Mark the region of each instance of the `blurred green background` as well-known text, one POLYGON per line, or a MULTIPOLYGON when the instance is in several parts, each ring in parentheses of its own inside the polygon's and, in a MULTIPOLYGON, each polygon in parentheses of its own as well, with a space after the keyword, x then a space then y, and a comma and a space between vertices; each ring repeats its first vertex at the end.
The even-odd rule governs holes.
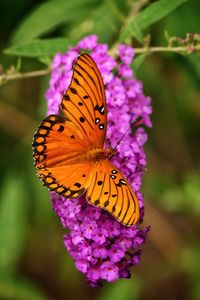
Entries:
MULTIPOLYGON (((48 86, 49 76, 10 81, 0 87, 0 135, 1 139, 0 158, 0 180, 1 184, 0 195, 0 299, 24 300, 53 299, 137 300, 178 299, 200 299, 200 182, 199 178, 200 170, 200 92, 199 88, 200 70, 199 56, 195 53, 185 56, 166 52, 149 55, 135 71, 137 78, 143 81, 145 94, 151 96, 153 109, 152 119, 153 127, 149 131, 149 140, 145 146, 149 165, 144 175, 143 189, 146 211, 144 224, 151 224, 152 228, 143 251, 141 262, 133 271, 131 280, 121 280, 98 289, 91 289, 86 283, 83 275, 78 272, 63 245, 63 230, 57 217, 52 210, 48 191, 44 189, 36 176, 33 164, 31 144, 33 135, 39 122, 45 114, 45 106, 44 93, 48 86)), ((11 74, 17 67, 21 72, 45 69, 58 44, 52 43, 44 54, 33 55, 32 46, 23 43, 37 37, 45 38, 67 37, 68 44, 76 42, 80 37, 90 33, 98 34, 101 42, 107 42, 111 47, 118 42, 121 33, 127 24, 127 16, 139 14, 156 1, 139 0, 131 1, 108 0, 82 1, 53 0, 46 2, 38 0, 0 0, 0 50, 10 47, 12 56, 1 52, 0 57, 0 75, 8 69, 11 74), (22 44, 22 48, 12 48, 22 44)), ((171 36, 185 37, 187 32, 198 33, 200 26, 200 0, 183 1, 174 1, 178 7, 151 24, 141 27, 144 34, 151 33, 151 46, 165 46, 164 30, 171 36)), ((139 48, 140 30, 133 37, 134 44, 139 48)), ((161 0, 164 9, 168 5, 166 0, 161 0)), ((66 45, 60 40, 61 44, 60 48, 65 49, 66 45)))

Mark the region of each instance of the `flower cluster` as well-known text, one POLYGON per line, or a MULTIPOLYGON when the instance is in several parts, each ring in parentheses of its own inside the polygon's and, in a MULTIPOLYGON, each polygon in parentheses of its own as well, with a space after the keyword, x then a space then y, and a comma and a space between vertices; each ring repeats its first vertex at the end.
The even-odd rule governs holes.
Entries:
MULTIPOLYGON (((143 146, 147 139, 147 135, 142 127, 138 127, 133 135, 131 135, 131 125, 138 117, 142 117, 142 123, 146 126, 151 126, 151 122, 149 116, 151 112, 150 98, 143 95, 143 90, 142 83, 136 79, 130 66, 134 57, 134 50, 130 47, 126 45, 120 45, 118 51, 118 59, 116 60, 109 55, 107 45, 98 43, 97 36, 93 35, 82 39, 75 48, 70 48, 66 54, 57 53, 53 60, 50 86, 46 94, 48 109, 48 114, 56 114, 64 91, 66 90, 70 82, 72 74, 72 67, 78 55, 86 50, 95 61, 102 75, 106 90, 107 112, 108 110, 107 146, 114 147, 124 133, 128 130, 130 134, 126 134, 122 141, 117 148, 117 153, 113 159, 113 163, 119 167, 130 183, 135 191, 139 200, 140 210, 140 221, 142 221, 143 215, 143 200, 142 195, 139 191, 143 170, 146 165, 146 159, 143 146)), ((64 227, 69 229, 69 233, 64 234, 64 244, 75 262, 76 268, 83 273, 84 273, 91 286, 97 286, 102 280, 113 281, 119 278, 126 278, 130 277, 130 267, 137 264, 140 258, 140 246, 144 243, 149 228, 139 229, 136 225, 129 227, 122 225, 106 212, 87 203, 85 196, 72 200, 67 199, 54 193, 51 193, 51 198, 53 202, 53 208, 59 217, 64 227)))

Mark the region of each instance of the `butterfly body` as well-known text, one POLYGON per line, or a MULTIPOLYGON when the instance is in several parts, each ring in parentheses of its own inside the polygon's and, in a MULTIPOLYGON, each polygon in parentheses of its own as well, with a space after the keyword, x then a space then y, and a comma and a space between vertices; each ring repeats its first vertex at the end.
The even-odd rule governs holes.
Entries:
POLYGON ((83 161, 95 161, 95 162, 106 159, 110 159, 114 156, 113 149, 111 148, 109 149, 93 149, 85 153, 82 157, 83 161))
POLYGON ((58 115, 49 115, 43 120, 34 136, 33 147, 35 164, 39 178, 43 181, 43 184, 51 190, 67 198, 77 198, 86 192, 86 198, 88 202, 105 210, 111 214, 120 222, 125 225, 133 225, 139 220, 139 206, 137 198, 128 181, 117 167, 113 165, 110 159, 116 154, 116 150, 111 148, 104 148, 107 124, 107 111, 106 106, 105 91, 102 77, 93 59, 88 54, 83 54, 78 57, 74 67, 72 79, 68 89, 64 94, 60 106, 60 111, 58 115))

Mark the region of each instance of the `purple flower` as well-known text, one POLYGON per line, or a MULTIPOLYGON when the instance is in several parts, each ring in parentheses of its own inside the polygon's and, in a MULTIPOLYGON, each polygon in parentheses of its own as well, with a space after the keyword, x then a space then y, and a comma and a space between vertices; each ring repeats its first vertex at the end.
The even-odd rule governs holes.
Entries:
MULTIPOLYGON (((130 130, 125 136, 117 148, 118 152, 113 159, 113 163, 116 164, 127 178, 135 191, 139 200, 140 210, 140 222, 142 222, 144 211, 143 197, 139 190, 141 185, 143 169, 146 167, 146 158, 143 147, 147 139, 147 135, 145 131, 142 127, 135 128, 135 134, 131 135, 131 126, 139 116, 141 117, 143 125, 151 126, 150 116, 151 112, 150 98, 145 96, 143 93, 142 83, 133 76, 133 72, 129 65, 131 64, 134 56, 134 51, 130 46, 122 45, 119 46, 119 58, 117 61, 109 55, 107 44, 99 44, 97 36, 93 35, 81 40, 75 48, 70 48, 66 54, 57 53, 52 62, 52 71, 49 88, 46 94, 48 108, 47 113, 57 114, 62 95, 67 88, 71 80, 73 63, 82 50, 91 51, 90 54, 95 61, 102 75, 106 89, 108 118, 108 122, 106 147, 114 147, 126 131, 130 130)), ((77 199, 69 200, 52 192, 51 197, 53 204, 53 208, 60 219, 64 228, 68 228, 68 233, 64 233, 64 245, 75 262, 76 268, 81 272, 85 274, 87 280, 91 286, 98 286, 103 279, 109 282, 122 278, 130 278, 130 267, 135 265, 139 262, 141 251, 138 250, 145 241, 149 228, 139 229, 137 225, 129 227, 122 225, 106 212, 87 203, 84 195, 77 199)))
POLYGON ((119 47, 119 54, 121 61, 127 65, 131 64, 132 61, 134 56, 134 52, 133 48, 127 45, 121 44, 119 47))
POLYGON ((109 282, 110 282, 114 281, 119 278, 118 273, 119 273, 119 269, 117 265, 112 263, 113 262, 107 261, 106 261, 101 264, 100 272, 101 278, 107 280, 109 282))
POLYGON ((118 68, 118 75, 121 77, 129 78, 133 76, 133 71, 129 66, 125 64, 121 64, 118 68))
POLYGON ((97 41, 98 39, 96 35, 93 35, 86 37, 81 40, 78 44, 77 47, 78 49, 82 49, 93 50, 97 45, 97 41))
POLYGON ((111 262, 115 262, 116 263, 120 261, 122 261, 120 260, 124 257, 125 253, 124 250, 117 245, 112 245, 110 249, 109 250, 109 257, 111 262))

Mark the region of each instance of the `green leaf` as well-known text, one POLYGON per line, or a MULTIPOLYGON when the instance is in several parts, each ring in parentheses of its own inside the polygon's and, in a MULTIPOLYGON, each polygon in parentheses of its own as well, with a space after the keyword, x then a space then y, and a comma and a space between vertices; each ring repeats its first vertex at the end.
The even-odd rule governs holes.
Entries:
POLYGON ((99 5, 98 9, 94 9, 88 17, 88 18, 84 20, 80 23, 73 23, 71 27, 68 30, 68 35, 70 39, 74 38, 77 40, 81 39, 83 36, 93 34, 95 33, 99 38, 100 42, 111 44, 117 37, 122 21, 127 13, 128 7, 123 2, 123 7, 121 0, 105 0, 99 5))
POLYGON ((21 62, 22 64, 21 59, 21 58, 20 56, 17 60, 16 70, 19 72, 21 68, 21 62))
POLYGON ((56 1, 48 1, 41 4, 36 7, 22 22, 17 29, 13 37, 12 42, 13 44, 27 41, 33 39, 51 31, 61 26, 67 22, 75 21, 80 18, 87 17, 91 9, 99 4, 99 0, 95 1, 91 0, 66 0, 68 1, 62 0, 56 1))
POLYGON ((145 59, 149 54, 146 52, 147 53, 143 53, 137 56, 134 60, 131 66, 134 71, 138 69, 144 61, 145 59))
POLYGON ((102 291, 97 299, 98 300, 116 300, 114 299, 121 300, 135 300, 139 298, 140 291, 141 285, 140 287, 140 282, 135 278, 132 280, 123 280, 117 281, 111 285, 108 286, 102 291))
POLYGON ((38 58, 40 62, 41 62, 46 65, 49 66, 51 65, 52 60, 50 56, 43 56, 38 58))
POLYGON ((37 287, 31 282, 24 279, 18 278, 17 279, 10 277, 0 276, 0 299, 15 300, 46 300, 48 299, 46 295, 37 287))
POLYGON ((26 208, 26 203, 28 203, 28 199, 26 197, 23 186, 23 183, 20 177, 16 174, 9 175, 3 183, 1 195, 0 216, 0 270, 6 274, 10 274, 13 273, 20 258, 21 253, 23 250, 26 235, 27 225, 26 208))
POLYGON ((133 19, 132 23, 131 21, 132 32, 134 32, 134 35, 133 35, 142 45, 144 38, 144 36, 136 21, 133 19))
POLYGON ((169 14, 179 6, 188 0, 175 0, 171 1, 167 0, 159 0, 161 1, 157 1, 150 5, 136 16, 132 16, 128 21, 127 24, 122 31, 120 35, 120 41, 123 42, 127 39, 134 37, 140 41, 140 36, 138 39, 138 30, 142 32, 154 23, 160 20, 169 14))
POLYGON ((60 52, 64 52, 66 51, 69 44, 68 40, 65 38, 53 38, 51 39, 37 39, 19 44, 13 46, 4 50, 5 55, 6 54, 18 56, 29 57, 37 57, 54 56, 55 53, 59 51, 60 52))

